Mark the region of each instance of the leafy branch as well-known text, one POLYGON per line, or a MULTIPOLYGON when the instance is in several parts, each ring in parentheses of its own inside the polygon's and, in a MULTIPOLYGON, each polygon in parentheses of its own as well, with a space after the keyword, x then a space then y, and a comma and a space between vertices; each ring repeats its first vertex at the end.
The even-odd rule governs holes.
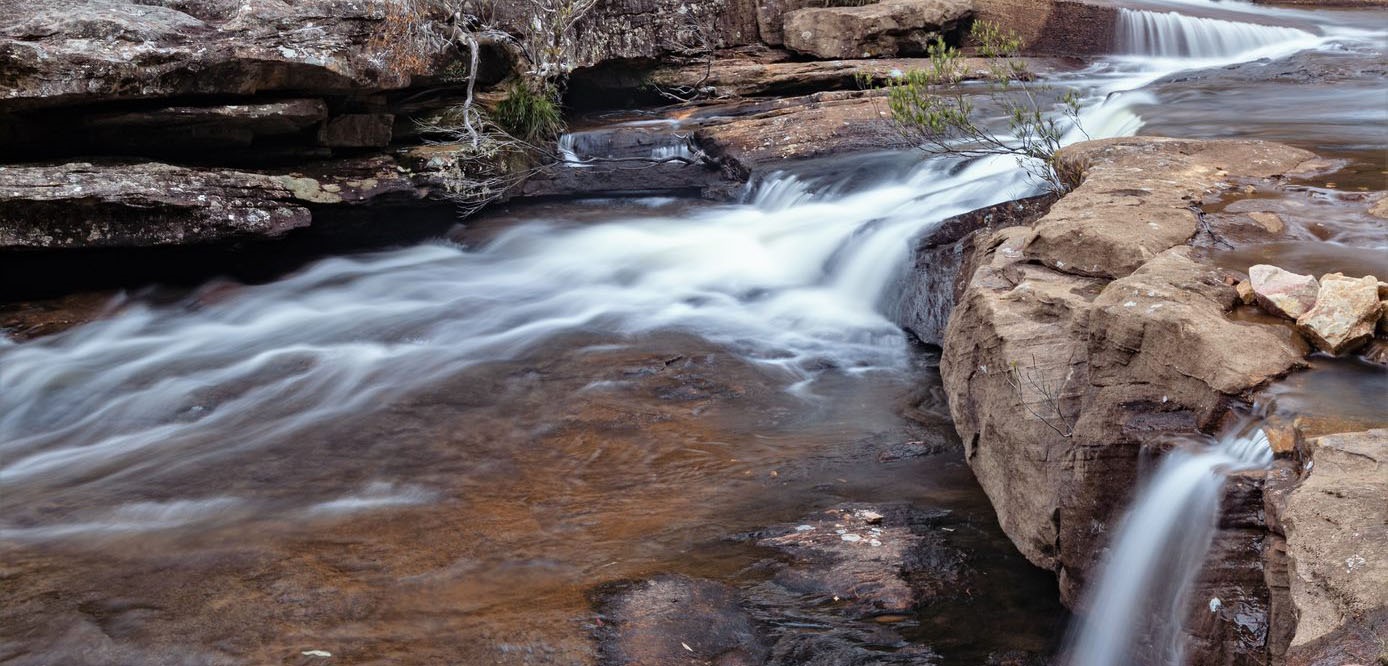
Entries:
POLYGON ((1054 96, 1053 87, 1037 80, 1024 59, 1017 57, 1021 46, 1020 37, 984 20, 973 24, 971 33, 987 63, 989 84, 985 95, 993 107, 1000 108, 1008 126, 1005 133, 996 133, 984 125, 975 102, 980 97, 962 84, 967 76, 959 50, 938 40, 928 47, 929 66, 887 79, 888 103, 895 126, 929 153, 978 157, 994 155, 1013 155, 1025 169, 1044 180, 1053 191, 1064 192, 1069 186, 1055 157, 1068 127, 1077 127, 1082 104, 1078 94, 1070 90, 1058 96, 1058 106, 1044 102, 1054 96))

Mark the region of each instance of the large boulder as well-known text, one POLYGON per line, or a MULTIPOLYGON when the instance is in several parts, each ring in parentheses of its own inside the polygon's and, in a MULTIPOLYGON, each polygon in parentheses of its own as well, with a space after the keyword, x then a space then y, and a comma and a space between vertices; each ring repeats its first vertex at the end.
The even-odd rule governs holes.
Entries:
POLYGON ((876 3, 849 7, 821 7, 800 9, 786 14, 784 24, 784 43, 790 49, 823 59, 864 58, 923 54, 930 43, 955 30, 973 13, 969 0, 882 0, 876 3))
MULTIPOLYGON (((1079 185, 1031 225, 1007 228, 981 236, 944 338, 941 370, 955 425, 966 446, 966 458, 997 512, 1001 526, 1028 559, 1059 574, 1064 601, 1075 604, 1137 483, 1142 450, 1159 450, 1171 435, 1213 430, 1231 403, 1247 400, 1254 391, 1303 364, 1307 346, 1291 329, 1230 318, 1238 297, 1226 274, 1201 262, 1186 242, 1198 229, 1196 202, 1238 180, 1265 179, 1294 171, 1313 156, 1305 151, 1256 141, 1183 142, 1153 137, 1089 142, 1068 148, 1061 157, 1083 174, 1079 185)), ((1197 628, 1207 643, 1237 646, 1238 616, 1220 616, 1197 628)))

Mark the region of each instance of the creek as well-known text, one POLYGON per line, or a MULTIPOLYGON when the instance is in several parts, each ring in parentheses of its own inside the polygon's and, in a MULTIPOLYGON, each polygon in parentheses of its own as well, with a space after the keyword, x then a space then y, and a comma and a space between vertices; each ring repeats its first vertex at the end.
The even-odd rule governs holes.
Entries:
MULTIPOLYGON (((1035 193, 1039 185, 1009 157, 973 161, 894 154, 842 161, 832 174, 805 166, 755 176, 738 204, 714 204, 670 199, 592 200, 517 207, 473 221, 461 234, 407 247, 332 257, 259 284, 215 280, 173 298, 123 294, 97 321, 33 341, 0 340, 0 660, 9 663, 285 663, 308 650, 326 650, 352 663, 591 664, 591 592, 599 584, 674 572, 750 587, 766 576, 758 564, 769 555, 742 536, 843 502, 900 503, 939 515, 948 545, 969 553, 980 582, 966 600, 922 608, 899 629, 904 641, 931 646, 948 663, 975 664, 1013 651, 1042 656, 1059 649, 1066 619, 1051 576, 1028 565, 1008 542, 958 451, 931 350, 912 344, 887 315, 913 239, 946 217, 1035 193), (939 444, 940 454, 881 461, 882 451, 909 440, 939 444)), ((1381 81, 1361 72, 1382 57, 1382 34, 1363 30, 1384 13, 1277 10, 1191 0, 1122 11, 1123 53, 1054 79, 1090 100, 1074 140, 1144 133, 1178 136, 1254 136, 1285 141, 1347 161, 1347 171, 1381 175, 1387 111, 1381 81), (1305 61, 1343 75, 1346 84, 1293 84, 1252 70, 1305 61)), ((1344 252, 1388 246, 1381 228, 1350 236, 1344 252)))

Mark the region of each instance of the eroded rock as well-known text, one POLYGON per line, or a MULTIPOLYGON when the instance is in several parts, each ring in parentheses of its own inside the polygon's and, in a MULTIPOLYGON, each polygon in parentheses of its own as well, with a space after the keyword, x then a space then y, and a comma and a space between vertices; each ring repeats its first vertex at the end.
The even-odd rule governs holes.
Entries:
POLYGON ((0 111, 108 100, 195 95, 243 95, 282 90, 326 92, 391 89, 408 85, 417 55, 425 61, 444 55, 448 40, 433 39, 427 30, 410 30, 389 22, 384 3, 313 0, 289 3, 270 0, 210 0, 172 5, 120 0, 72 3, 55 0, 2 0, 0 10, 0 111))
POLYGON ((785 15, 783 32, 784 44, 791 49, 824 59, 861 58, 924 54, 929 44, 940 38, 941 34, 953 31, 972 14, 971 4, 965 0, 883 0, 871 4, 849 7, 820 7, 800 9, 785 15))
POLYGON ((1310 310, 1316 301, 1319 284, 1313 276, 1296 274, 1271 265, 1261 264, 1249 268, 1250 286, 1257 301, 1264 310, 1271 314, 1295 320, 1310 310))
POLYGON ((1287 653, 1287 663, 1295 666, 1335 663, 1374 663, 1383 656, 1382 638, 1388 628, 1388 562, 1383 559, 1388 538, 1388 432, 1388 428, 1326 436, 1312 440, 1310 468, 1304 479, 1287 497, 1283 518, 1290 569, 1290 596, 1298 622, 1287 653))
POLYGON ((1297 328, 1321 350, 1331 354, 1338 355, 1361 347, 1371 339, 1381 312, 1381 306, 1378 297, 1378 280, 1372 276, 1355 279, 1336 273, 1322 276, 1314 306, 1297 319, 1297 328))
POLYGON ((1056 204, 1048 215, 1034 226, 1034 237, 1025 248, 1028 256, 1064 272, 1108 278, 1125 276, 1159 253, 1188 241, 1198 231, 1200 216, 1194 205, 1206 193, 1226 184, 1230 174, 1260 179, 1289 171, 1315 156, 1309 152, 1274 143, 1254 141, 1200 141, 1143 137, 1100 140, 1073 145, 1061 151, 1058 157, 1071 171, 1084 174, 1078 187, 1056 204))
MULTIPOLYGON (((1171 436, 1212 431, 1231 404, 1245 400, 1258 388, 1304 364, 1307 345, 1288 329, 1229 317, 1239 297, 1225 272, 1200 262, 1186 242, 1198 230, 1201 211, 1196 203, 1205 193, 1231 187, 1230 177, 1265 178, 1294 168, 1311 153, 1262 142, 1191 142, 1144 138, 1101 141, 1070 147, 1064 156, 1083 167, 1083 181, 1033 224, 999 230, 976 238, 973 268, 945 331, 941 369, 956 427, 966 446, 966 459, 993 503, 1003 529, 1029 560, 1060 575, 1062 599, 1075 604, 1137 483, 1142 450, 1163 451, 1171 436)), ((1245 618, 1265 605, 1266 595, 1253 589, 1238 593, 1244 579, 1219 575, 1247 571, 1261 534, 1253 513, 1247 512, 1217 543, 1214 578, 1199 589, 1228 597, 1227 608, 1190 625, 1193 640, 1211 655, 1252 655, 1245 618)))

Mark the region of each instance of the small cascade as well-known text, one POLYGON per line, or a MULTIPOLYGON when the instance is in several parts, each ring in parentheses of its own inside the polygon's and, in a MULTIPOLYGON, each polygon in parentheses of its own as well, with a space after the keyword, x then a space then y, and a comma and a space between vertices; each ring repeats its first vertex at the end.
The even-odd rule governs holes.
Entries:
POLYGON ((1189 16, 1175 12, 1160 12, 1120 8, 1117 30, 1119 52, 1123 54, 1167 58, 1221 59, 1233 57, 1290 42, 1299 42, 1316 38, 1311 33, 1295 28, 1239 22, 1213 18, 1189 16))
POLYGON ((806 182, 795 175, 780 171, 755 175, 744 188, 741 201, 758 209, 769 212, 781 211, 809 201, 813 196, 806 182))
POLYGON ((564 133, 558 140, 557 149, 564 165, 575 167, 589 167, 596 161, 615 159, 649 159, 657 161, 682 158, 692 161, 696 158, 686 135, 676 132, 677 124, 640 122, 614 125, 598 129, 564 133))
POLYGON ((564 133, 559 138, 557 142, 557 149, 562 161, 566 166, 585 167, 589 165, 583 163, 576 151, 576 140, 574 134, 564 133))
POLYGON ((1184 666, 1184 626, 1192 586, 1201 570, 1217 528, 1221 493, 1228 472, 1268 467, 1274 457, 1259 421, 1250 421, 1211 447, 1200 451, 1176 450, 1167 455, 1149 484, 1142 490, 1121 525, 1094 586, 1088 591, 1083 620, 1072 633, 1067 652, 1066 666, 1112 666, 1116 664, 1140 664, 1144 666, 1184 666), (1138 645, 1149 646, 1150 655, 1139 650, 1138 645))

